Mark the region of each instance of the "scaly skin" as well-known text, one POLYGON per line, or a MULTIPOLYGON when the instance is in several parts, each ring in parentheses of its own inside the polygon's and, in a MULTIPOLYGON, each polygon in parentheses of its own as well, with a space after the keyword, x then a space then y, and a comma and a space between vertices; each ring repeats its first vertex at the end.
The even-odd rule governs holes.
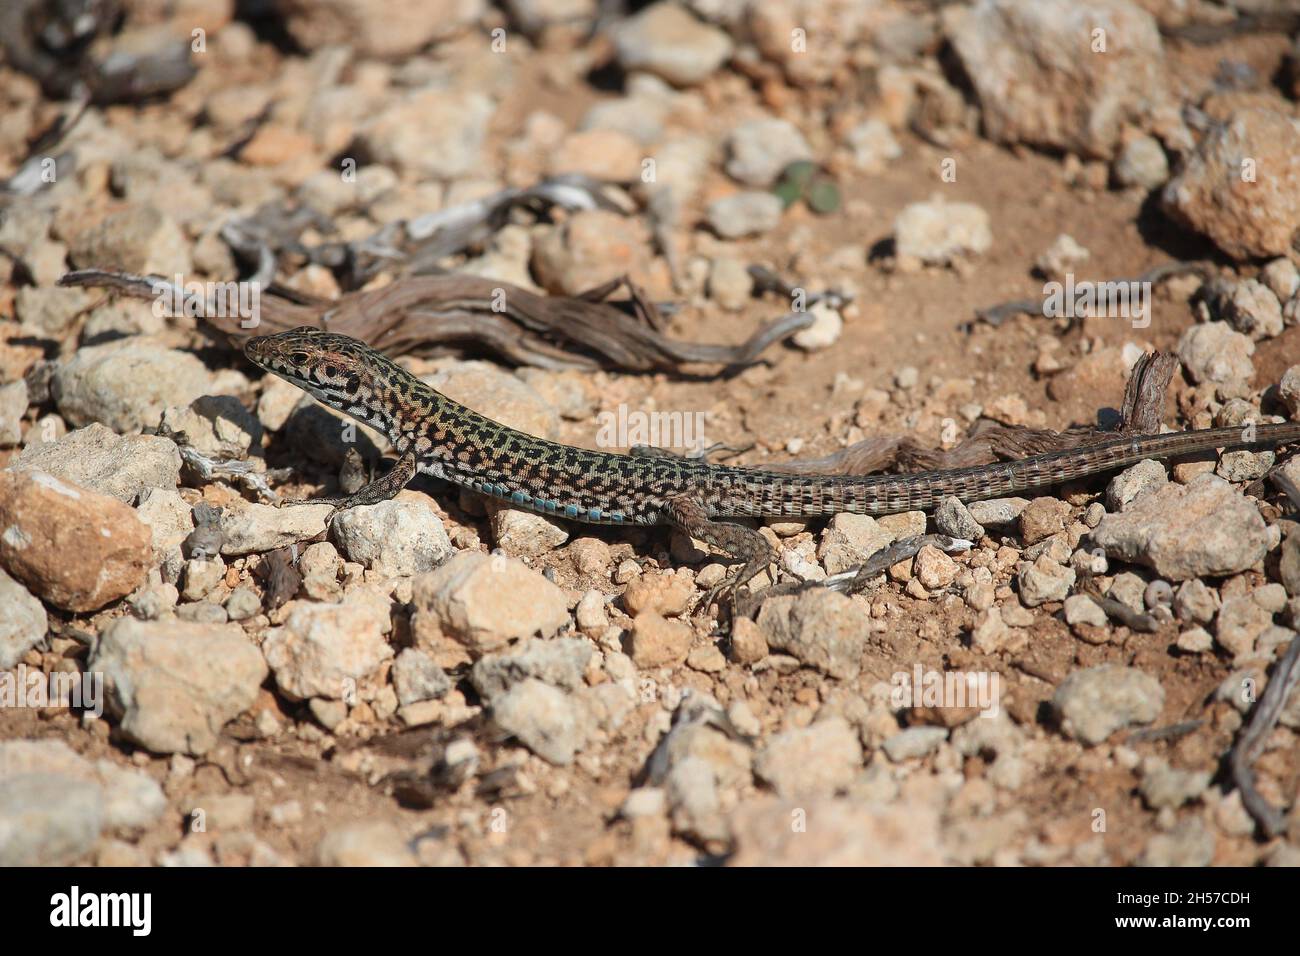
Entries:
POLYGON ((772 550, 760 534, 737 525, 714 520, 720 517, 814 517, 845 513, 879 515, 932 508, 951 495, 967 502, 1027 491, 1130 465, 1146 458, 1162 458, 1216 449, 1274 445, 1300 440, 1300 422, 1209 429, 1159 435, 1118 435, 1058 452, 968 468, 883 476, 795 475, 723 466, 672 456, 626 455, 586 450, 538 438, 500 424, 452 400, 356 339, 307 327, 248 340, 244 352, 253 363, 308 391, 318 400, 385 433, 400 456, 391 471, 347 498, 329 499, 341 509, 390 499, 418 473, 431 475, 525 510, 587 523, 648 525, 671 524, 745 564, 733 582, 738 587, 773 560, 772 550))

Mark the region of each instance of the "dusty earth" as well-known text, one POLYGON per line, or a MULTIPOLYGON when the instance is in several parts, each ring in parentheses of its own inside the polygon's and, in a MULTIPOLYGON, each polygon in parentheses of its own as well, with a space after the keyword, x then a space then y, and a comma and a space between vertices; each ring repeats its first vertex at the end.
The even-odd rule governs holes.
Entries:
MULTIPOLYGON (((517 560, 550 576, 572 610, 589 590, 611 597, 608 629, 560 628, 593 644, 586 683, 627 682, 629 703, 621 720, 604 723, 570 763, 548 761, 497 728, 463 661, 446 667, 454 689, 418 727, 364 699, 331 729, 268 674, 254 700, 201 753, 158 752, 123 731, 121 713, 90 721, 65 708, 0 707, 0 741, 58 741, 90 761, 106 760, 157 781, 166 804, 144 823, 103 828, 55 862, 143 864, 371 862, 473 865, 750 863, 1103 864, 1294 864, 1300 857, 1296 726, 1275 730, 1256 766, 1259 787, 1284 813, 1286 830, 1266 839, 1247 816, 1223 766, 1243 717, 1218 689, 1251 662, 1266 670, 1286 648, 1180 650, 1189 622, 1167 614, 1150 634, 1111 621, 1090 631, 1069 625, 1058 598, 1023 610, 1010 639, 983 645, 971 636, 987 617, 959 582, 918 588, 911 568, 899 568, 850 602, 865 623, 853 677, 835 676, 786 654, 741 661, 715 609, 665 612, 691 627, 691 657, 624 670, 610 663, 635 627, 616 568, 633 558, 647 577, 709 564, 666 530, 628 531, 567 525, 568 542, 517 560), (1063 730, 1051 702, 1068 675, 1108 663, 1141 671, 1164 689, 1158 715, 1085 743, 1063 730), (1001 742, 981 747, 958 735, 977 716, 882 706, 880 686, 916 666, 997 674, 1002 686, 1001 742), (651 784, 649 764, 685 694, 708 696, 748 733, 699 744, 719 822, 708 822, 685 778, 651 784), (799 784, 781 770, 751 771, 775 747, 800 748, 810 763, 842 761, 795 734, 844 719, 861 747, 845 775, 799 784), (474 741, 476 768, 413 805, 382 778, 394 771, 428 774, 417 755, 459 736, 474 741), (890 757, 883 741, 917 725, 957 729, 919 755, 890 757), (1153 797, 1150 779, 1169 768, 1201 777, 1178 798, 1153 797), (603 561, 581 562, 575 543, 595 539, 609 547, 603 561), (1140 730, 1197 722, 1163 738, 1140 730)), ((653 298, 681 302, 668 331, 684 340, 738 342, 789 305, 770 293, 729 311, 717 304, 706 279, 717 257, 767 265, 796 285, 853 293, 831 347, 775 346, 760 363, 727 376, 707 367, 682 375, 597 372, 580 376, 588 413, 561 420, 556 438, 594 448, 598 409, 704 412, 709 441, 749 448, 739 463, 828 454, 871 434, 907 433, 927 445, 952 444, 979 413, 1009 424, 1066 429, 1119 405, 1132 350, 1177 350, 1186 331, 1209 317, 1195 301, 1198 279, 1158 284, 1148 328, 1106 314, 1073 321, 1021 314, 996 327, 974 320, 977 309, 1043 293, 1035 261, 1065 232, 1091 253, 1077 271, 1090 279, 1128 278, 1171 259, 1201 260, 1228 280, 1252 278, 1281 253, 1238 255, 1166 213, 1157 187, 1116 185, 1111 151, 992 138, 937 12, 927 3, 831 3, 865 22, 829 80, 792 75, 717 11, 747 4, 692 4, 751 55, 679 84, 657 143, 694 135, 717 146, 672 235, 686 273, 674 291, 665 261, 648 242, 630 258, 653 298), (843 202, 824 216, 797 202, 758 235, 723 240, 706 224, 710 202, 744 188, 725 172, 723 143, 742 119, 777 116, 798 126, 837 182, 843 202), (892 245, 898 213, 935 195, 985 211, 991 242, 950 264, 901 262, 892 245), (886 66, 933 69, 964 106, 954 123, 933 125, 889 101, 877 80, 886 66), (862 169, 843 131, 875 116, 886 121, 900 152, 862 169), (925 25, 916 51, 896 55, 871 40, 899 18, 925 25)), ((596 104, 619 99, 628 83, 615 44, 550 10, 575 4, 431 4, 470 13, 417 46, 303 26, 338 15, 330 2, 292 22, 241 19, 221 0, 127 2, 129 26, 162 24, 176 34, 206 23, 208 45, 193 81, 166 96, 88 108, 116 145, 86 148, 69 180, 32 197, 9 196, 0 215, 38 209, 55 247, 59 265, 33 274, 11 229, 0 289, 0 382, 18 382, 45 362, 69 361, 83 345, 87 316, 119 299, 93 289, 64 320, 42 324, 23 311, 23 289, 50 287, 63 268, 126 264, 75 260, 79 231, 125 205, 150 202, 168 213, 168 195, 125 196, 114 171, 129 150, 148 151, 195 183, 217 161, 283 200, 319 171, 335 169, 367 115, 347 107, 327 133, 297 101, 319 86, 364 88, 375 113, 429 78, 490 96, 492 110, 474 168, 438 178, 413 161, 394 170, 405 199, 346 212, 345 234, 363 235, 440 190, 447 206, 549 170, 525 131, 543 113, 568 136, 596 104), (521 31, 519 9, 536 10, 547 29, 521 31), (507 52, 490 49, 492 28, 505 29, 507 52), (246 111, 228 94, 246 90, 246 111)), ((1296 111, 1284 80, 1292 43, 1284 28, 1188 43, 1162 3, 1096 5, 1095 10, 1148 8, 1166 27, 1160 69, 1174 102, 1204 106, 1209 95, 1253 97, 1288 118, 1296 111), (1226 62, 1242 85, 1217 86, 1226 62)), ((61 105, 13 67, 0 70, 0 174, 13 174, 61 105)), ((124 598, 78 612, 44 599, 49 632, 19 660, 45 672, 88 661, 84 642, 134 611, 124 598)), ((226 391, 254 410, 265 381, 235 350, 207 340, 192 317, 129 330, 247 377, 226 391)), ((458 549, 497 546, 484 511, 445 486, 417 479, 410 497, 438 514, 458 549)), ((953 557, 959 573, 1010 547, 1014 560, 991 560, 996 607, 1021 609, 1015 562, 1029 545, 1014 524, 953 557)), ((1236 394, 1257 403, 1300 358, 1300 327, 1256 338, 1252 376, 1236 394)), ((1180 367, 1169 390, 1167 425, 1207 426, 1225 400, 1180 367)), ((172 210, 183 243, 212 248, 221 220, 254 208, 209 188, 199 214, 172 210)), ((1266 559, 1204 581, 1224 600, 1279 581, 1279 545, 1266 559)), ((411 645, 411 579, 389 583, 393 648, 411 645)), ((40 418, 62 411, 48 393, 19 412, 21 439, 0 450, 0 466, 15 463, 40 418)), ((184 472, 184 501, 223 504, 253 493, 184 472)), ((276 489, 289 498, 330 492, 336 475, 310 464, 276 489)), ((1107 477, 1059 493, 1071 508, 1062 535, 1105 495, 1107 477)), ((225 584, 265 593, 255 554, 227 560, 225 584)), ((317 295, 340 292, 327 270, 312 265, 278 278, 317 295)), ((266 608, 235 626, 257 647, 285 612, 266 608)), ((274 467, 303 463, 285 436, 268 427, 265 453, 274 467)), ((1289 534, 1284 496, 1255 485, 1263 516, 1289 534)), ((1113 558, 1097 582, 1103 592, 1121 572, 1156 580, 1153 569, 1113 558)), ((192 256, 197 279, 228 279, 199 265, 234 261, 210 251, 192 256)), ((801 23, 801 4, 772 3, 767 15, 801 23)), ((363 680, 363 698, 387 682, 387 662, 363 680)), ((823 540, 823 522, 781 540, 823 540)), ((419 373, 447 366, 441 358, 408 360, 419 373)), ((430 127, 409 132, 417 146, 441 136, 430 127)), ((1166 140, 1173 175, 1187 154, 1166 140)), ((1209 3, 1206 23, 1223 21, 1226 9, 1209 3)), ((826 22, 814 17, 812 57, 826 22)), ((1289 606, 1268 623, 1290 626, 1289 606)))

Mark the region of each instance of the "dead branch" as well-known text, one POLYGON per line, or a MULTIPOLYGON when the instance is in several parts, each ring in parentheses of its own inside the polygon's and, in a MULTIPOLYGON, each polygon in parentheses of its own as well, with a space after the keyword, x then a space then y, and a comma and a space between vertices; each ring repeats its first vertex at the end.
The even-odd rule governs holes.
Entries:
MULTIPOLYGON (((1192 272, 1199 273, 1203 278, 1209 276, 1210 270, 1209 264, 1193 261, 1173 261, 1155 266, 1135 277, 1103 280, 1105 284, 1138 283, 1156 283, 1176 275, 1192 272)), ((1010 318, 1018 314, 1043 315, 1044 300, 1041 294, 1038 298, 1009 301, 977 310, 975 319, 996 327, 1010 318)))
POLYGON ((1228 761, 1232 777, 1241 793, 1242 802, 1266 838, 1272 838, 1285 830, 1286 823, 1281 811, 1271 805, 1255 786, 1251 766, 1262 751, 1265 742, 1276 725, 1288 699, 1300 682, 1300 639, 1293 638, 1261 697, 1254 708, 1249 721, 1228 755, 1228 761))
MULTIPOLYGON (((629 283, 633 316, 609 302, 589 298, 537 294, 505 282, 467 275, 406 276, 377 289, 346 293, 336 301, 322 301, 285 292, 273 286, 260 293, 255 327, 244 328, 238 316, 221 317, 215 302, 198 303, 199 317, 213 333, 237 347, 254 335, 271 334, 301 326, 313 326, 352 336, 390 355, 431 353, 435 348, 475 346, 490 349, 513 363, 556 369, 610 368, 639 372, 660 371, 679 374, 685 362, 738 366, 754 363, 767 348, 811 324, 808 314, 789 314, 762 327, 738 346, 680 341, 663 335, 652 326, 657 321, 641 292, 629 283)), ((152 299, 181 292, 165 279, 104 270, 80 270, 61 277, 60 286, 108 287, 132 297, 152 299)), ((607 295, 615 283, 598 290, 607 295)))

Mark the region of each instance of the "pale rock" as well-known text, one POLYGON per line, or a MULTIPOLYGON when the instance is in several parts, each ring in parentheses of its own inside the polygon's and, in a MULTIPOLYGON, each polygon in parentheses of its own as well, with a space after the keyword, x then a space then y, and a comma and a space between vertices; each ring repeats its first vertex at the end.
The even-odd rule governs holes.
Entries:
POLYGON ((331 525, 337 540, 348 559, 380 572, 400 576, 409 576, 432 570, 454 552, 442 522, 422 499, 403 493, 396 498, 370 505, 351 508, 337 514, 331 525))
POLYGON ((1108 664, 1073 672, 1057 689, 1052 699, 1052 705, 1061 720, 1061 728, 1067 735, 1088 745, 1100 744, 1115 731, 1136 724, 1150 724, 1159 716, 1164 704, 1164 691, 1159 682, 1139 669, 1108 664))
POLYGON ((730 57, 733 47, 731 37, 725 32, 702 22, 674 2, 659 2, 620 22, 612 34, 619 63, 626 72, 646 71, 680 87, 701 83, 730 57))
POLYGON ((120 717, 120 729, 127 738, 156 753, 203 754, 216 745, 222 726, 252 706, 268 670, 262 655, 238 626, 189 624, 180 622, 143 622, 123 617, 111 623, 102 634, 86 670, 104 672, 109 708, 120 717))
POLYGON ((292 602, 282 626, 268 631, 263 642, 263 652, 281 690, 292 699, 318 698, 349 699, 360 682, 375 672, 394 653, 384 636, 391 626, 387 604, 377 596, 372 600, 333 604, 292 602))
POLYGON ((492 705, 492 720, 501 730, 519 740, 524 746, 552 764, 563 766, 572 763, 576 754, 585 744, 588 734, 587 715, 569 694, 529 676, 513 686, 496 699, 492 705))
POLYGON ((0 672, 14 667, 28 652, 45 638, 48 627, 48 618, 44 606, 25 588, 6 573, 0 569, 0 672))
POLYGON ((51 392, 60 413, 69 424, 76 426, 99 422, 120 433, 158 425, 165 409, 175 405, 187 405, 208 391, 210 375, 203 363, 192 354, 150 343, 127 340, 125 344, 115 342, 103 345, 83 347, 56 368, 51 384, 51 392))
POLYGON ((934 265, 946 265, 964 257, 981 255, 991 247, 992 239, 988 214, 979 206, 968 203, 949 203, 939 194, 927 201, 909 204, 899 213, 894 222, 895 253, 901 261, 908 259, 934 265))
POLYGON ((628 638, 626 651, 636 665, 641 668, 676 667, 685 662, 694 639, 694 634, 690 627, 679 621, 665 619, 655 611, 643 611, 634 618, 628 638))
POLYGON ((467 551, 455 554, 439 568, 414 578, 412 595, 413 613, 412 630, 420 646, 445 636, 464 646, 476 657, 512 641, 532 636, 551 637, 570 620, 564 593, 541 574, 510 558, 467 551))
POLYGON ((162 415, 162 423, 175 432, 184 432, 188 443, 203 454, 213 458, 242 460, 252 455, 261 456, 262 424, 232 395, 205 395, 196 399, 187 406, 175 406, 165 409, 162 415))
POLYGON ((1232 385, 1248 382, 1254 375, 1254 366, 1251 357, 1256 349, 1254 343, 1250 338, 1235 331, 1225 322, 1208 322, 1190 327, 1182 335, 1175 349, 1193 382, 1232 385))
POLYGON ((222 537, 221 553, 228 557, 271 551, 315 537, 325 529, 325 521, 333 512, 333 506, 328 504, 303 504, 280 508, 260 503, 235 502, 223 512, 220 522, 222 537))
POLYGON ((115 498, 128 504, 135 502, 140 494, 148 489, 174 490, 180 483, 181 458, 174 443, 168 439, 146 435, 121 436, 99 423, 92 424, 68 433, 56 441, 29 444, 11 464, 15 471, 42 471, 62 480, 115 498))
POLYGON ((1093 532, 1093 540, 1109 556, 1151 567, 1165 580, 1184 581, 1199 577, 1225 575, 1245 570, 1263 558, 1269 548, 1269 534, 1258 509, 1233 487, 1214 475, 1203 474, 1186 485, 1166 484, 1137 499, 1123 513, 1107 515, 1093 532))
POLYGON ((734 128, 729 135, 726 144, 728 156, 726 171, 732 178, 746 185, 765 188, 773 184, 787 166, 794 162, 814 159, 812 151, 800 130, 786 119, 762 118, 747 121, 734 128))

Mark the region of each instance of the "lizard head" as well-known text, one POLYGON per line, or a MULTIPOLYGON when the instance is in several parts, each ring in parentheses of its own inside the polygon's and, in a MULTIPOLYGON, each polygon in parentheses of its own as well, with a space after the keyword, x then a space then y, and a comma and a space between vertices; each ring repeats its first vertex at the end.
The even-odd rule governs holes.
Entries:
POLYGON ((245 355, 254 364, 304 389, 318 399, 336 408, 354 404, 363 399, 372 391, 378 364, 387 362, 357 339, 307 326, 288 331, 249 339, 244 346, 245 355))

